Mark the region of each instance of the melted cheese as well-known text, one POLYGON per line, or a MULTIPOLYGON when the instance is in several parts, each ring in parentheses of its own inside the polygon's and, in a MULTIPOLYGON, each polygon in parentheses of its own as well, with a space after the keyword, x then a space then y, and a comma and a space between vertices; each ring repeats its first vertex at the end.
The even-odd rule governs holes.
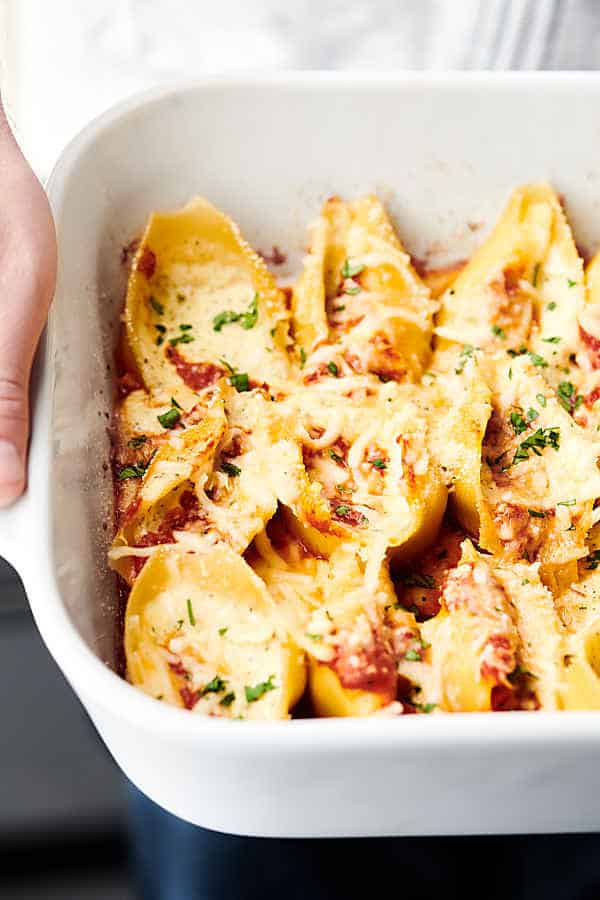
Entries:
POLYGON ((311 232, 311 246, 291 295, 291 309, 266 267, 227 217, 199 197, 179 211, 152 214, 132 266, 125 311, 129 381, 144 384, 123 397, 116 412, 117 532, 108 558, 131 587, 124 628, 128 680, 152 696, 198 713, 231 718, 286 718, 306 687, 316 716, 353 716, 510 709, 600 708, 600 591, 595 569, 600 555, 600 437, 600 256, 584 271, 562 207, 552 189, 542 183, 515 190, 497 226, 461 271, 422 281, 376 197, 327 201, 311 232))

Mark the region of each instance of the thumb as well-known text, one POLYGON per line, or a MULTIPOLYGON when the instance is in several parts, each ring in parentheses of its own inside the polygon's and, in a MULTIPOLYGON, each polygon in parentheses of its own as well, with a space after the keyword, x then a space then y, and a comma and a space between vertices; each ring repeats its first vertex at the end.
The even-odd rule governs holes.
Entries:
POLYGON ((42 188, 21 154, 5 123, 0 120, 0 186, 2 193, 2 204, 0 208, 0 506, 6 506, 22 493, 26 480, 26 458, 29 428, 29 379, 31 366, 53 292, 56 272, 56 250, 54 228, 48 203, 42 188))

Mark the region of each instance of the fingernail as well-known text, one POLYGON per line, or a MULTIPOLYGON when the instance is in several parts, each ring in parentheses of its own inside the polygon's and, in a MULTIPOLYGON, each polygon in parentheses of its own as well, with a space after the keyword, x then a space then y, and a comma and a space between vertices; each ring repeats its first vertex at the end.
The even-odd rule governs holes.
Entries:
POLYGON ((4 507, 10 504, 22 493, 24 485, 24 467, 21 457, 14 444, 5 440, 0 440, 0 507, 4 507))

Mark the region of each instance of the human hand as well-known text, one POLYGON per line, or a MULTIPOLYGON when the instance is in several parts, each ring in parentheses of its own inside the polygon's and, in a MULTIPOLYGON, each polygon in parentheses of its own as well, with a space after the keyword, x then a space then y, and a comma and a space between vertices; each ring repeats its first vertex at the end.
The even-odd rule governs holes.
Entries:
POLYGON ((39 182, 21 153, 8 125, 0 100, 0 506, 7 506, 22 493, 25 485, 26 460, 29 430, 29 379, 32 362, 54 290, 56 275, 56 243, 54 225, 47 198, 39 182))

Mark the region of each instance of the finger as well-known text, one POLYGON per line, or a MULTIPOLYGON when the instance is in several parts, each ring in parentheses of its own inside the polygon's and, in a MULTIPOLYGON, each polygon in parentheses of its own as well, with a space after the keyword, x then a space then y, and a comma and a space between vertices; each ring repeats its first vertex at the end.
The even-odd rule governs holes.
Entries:
POLYGON ((29 407, 28 393, 30 369, 54 287, 56 260, 54 228, 47 200, 41 187, 19 150, 5 122, 0 121, 0 187, 3 193, 0 208, 0 506, 5 506, 19 496, 25 485, 25 467, 28 437, 29 407))

